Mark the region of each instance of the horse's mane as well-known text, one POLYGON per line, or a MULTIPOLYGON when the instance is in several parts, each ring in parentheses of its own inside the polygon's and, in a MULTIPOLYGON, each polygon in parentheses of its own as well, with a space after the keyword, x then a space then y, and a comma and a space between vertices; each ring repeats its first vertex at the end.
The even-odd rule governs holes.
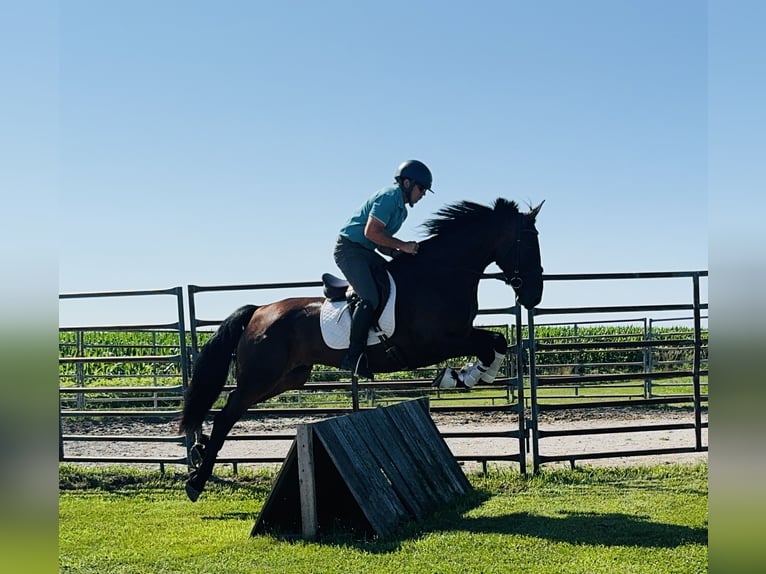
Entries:
POLYGON ((481 225, 486 225, 488 219, 498 215, 508 216, 519 213, 518 206, 514 201, 498 198, 491 207, 465 200, 443 207, 437 212, 435 217, 423 223, 422 226, 429 235, 439 235, 454 230, 464 231, 466 226, 481 225))

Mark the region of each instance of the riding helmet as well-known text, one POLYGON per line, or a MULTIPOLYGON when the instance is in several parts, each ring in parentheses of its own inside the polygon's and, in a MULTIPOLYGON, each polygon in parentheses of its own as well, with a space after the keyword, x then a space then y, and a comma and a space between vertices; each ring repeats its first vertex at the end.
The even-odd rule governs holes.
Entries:
POLYGON ((406 178, 421 186, 425 190, 431 190, 432 180, 432 175, 430 170, 425 164, 418 160, 407 160, 400 165, 397 170, 395 176, 395 180, 399 183, 406 178))

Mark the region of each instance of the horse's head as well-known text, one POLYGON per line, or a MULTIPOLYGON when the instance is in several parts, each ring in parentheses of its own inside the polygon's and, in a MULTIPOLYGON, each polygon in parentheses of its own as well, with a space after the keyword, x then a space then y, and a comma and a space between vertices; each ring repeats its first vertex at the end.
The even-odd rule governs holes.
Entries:
POLYGON ((503 272, 507 283, 511 285, 519 302, 527 308, 532 308, 540 302, 543 288, 542 271, 537 231, 535 227, 535 219, 541 208, 542 203, 527 213, 520 212, 516 203, 499 197, 491 208, 468 200, 442 207, 437 213, 437 217, 425 222, 423 226, 432 236, 422 244, 418 254, 418 265, 430 257, 434 265, 465 271, 471 276, 479 276, 490 263, 495 262, 503 272), (449 253, 450 260, 445 260, 445 253, 449 253))
POLYGON ((527 213, 518 212, 514 203, 499 199, 495 204, 495 210, 503 219, 503 230, 499 235, 500 240, 495 255, 495 261, 506 277, 506 282, 513 288, 519 303, 527 308, 533 308, 541 302, 543 288, 542 268, 538 235, 535 225, 536 217, 544 202, 542 202, 527 213), (513 207, 504 214, 505 206, 513 207))

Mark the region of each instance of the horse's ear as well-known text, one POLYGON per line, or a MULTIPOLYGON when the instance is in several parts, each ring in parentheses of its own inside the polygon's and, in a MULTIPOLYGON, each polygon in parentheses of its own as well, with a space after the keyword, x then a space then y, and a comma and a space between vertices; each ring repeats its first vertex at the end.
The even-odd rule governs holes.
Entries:
POLYGON ((542 207, 545 202, 545 200, 543 200, 535 207, 530 211, 530 215, 534 218, 537 216, 542 207))

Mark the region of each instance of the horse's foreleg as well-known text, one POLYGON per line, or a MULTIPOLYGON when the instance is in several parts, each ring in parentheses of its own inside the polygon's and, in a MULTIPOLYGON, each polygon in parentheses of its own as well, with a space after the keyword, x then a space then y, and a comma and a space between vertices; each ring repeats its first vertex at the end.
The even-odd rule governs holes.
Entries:
POLYGON ((480 377, 483 382, 490 383, 494 381, 501 367, 503 362, 506 357, 506 353, 501 353, 495 350, 495 357, 489 365, 485 365, 482 361, 479 361, 484 369, 480 377))
POLYGON ((479 341, 476 353, 478 360, 471 364, 464 366, 458 378, 468 388, 473 388, 480 380, 488 384, 494 381, 506 356, 508 346, 505 337, 499 333, 475 328, 474 333, 479 341))
POLYGON ((459 371, 448 366, 434 381, 432 385, 445 389, 459 387, 470 389, 480 381, 491 383, 495 379, 505 357, 508 349, 507 341, 502 334, 482 329, 473 329, 471 334, 466 340, 453 341, 450 347, 450 356, 472 355, 477 356, 478 360, 465 366, 459 371))
POLYGON ((212 472, 219 452, 233 426, 243 415, 249 405, 243 403, 240 398, 241 394, 235 389, 229 394, 226 405, 215 417, 211 434, 209 439, 204 447, 204 455, 201 463, 197 469, 191 473, 185 487, 187 495, 193 502, 197 500, 212 472))
POLYGON ((505 356, 508 349, 508 344, 505 336, 497 332, 480 329, 473 329, 473 335, 476 340, 476 349, 475 354, 482 363, 489 365, 493 363, 498 354, 505 356))

